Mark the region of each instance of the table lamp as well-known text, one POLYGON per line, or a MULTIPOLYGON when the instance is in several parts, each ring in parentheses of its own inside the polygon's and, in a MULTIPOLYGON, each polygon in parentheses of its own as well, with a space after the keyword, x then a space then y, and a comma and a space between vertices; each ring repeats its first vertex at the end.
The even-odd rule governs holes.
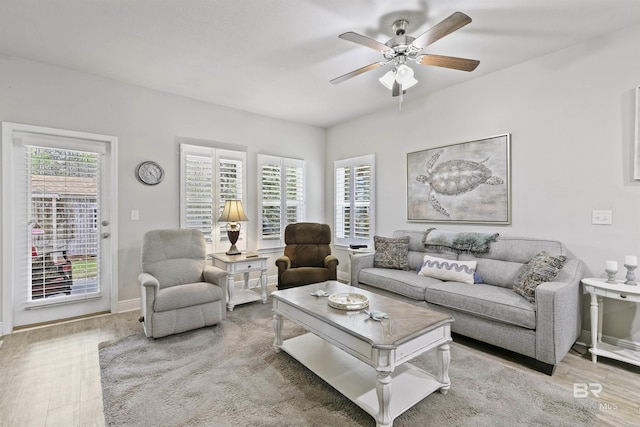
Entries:
POLYGON ((228 255, 237 255, 241 253, 236 246, 236 243, 239 237, 241 226, 239 221, 248 221, 242 206, 241 200, 226 200, 224 208, 222 213, 218 219, 218 222, 227 222, 226 229, 228 238, 231 244, 230 249, 225 253, 228 255))

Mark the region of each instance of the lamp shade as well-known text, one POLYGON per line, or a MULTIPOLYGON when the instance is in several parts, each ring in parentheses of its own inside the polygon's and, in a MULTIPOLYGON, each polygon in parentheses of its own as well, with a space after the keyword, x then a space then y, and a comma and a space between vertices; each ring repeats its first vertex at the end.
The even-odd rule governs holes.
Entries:
POLYGON ((222 213, 218 219, 218 222, 230 222, 249 221, 245 213, 242 205, 241 200, 226 200, 224 208, 222 213))

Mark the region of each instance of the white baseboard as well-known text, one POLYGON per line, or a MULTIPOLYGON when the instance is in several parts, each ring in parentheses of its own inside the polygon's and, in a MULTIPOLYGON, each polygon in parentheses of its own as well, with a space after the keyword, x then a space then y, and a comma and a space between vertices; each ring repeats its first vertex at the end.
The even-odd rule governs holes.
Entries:
POLYGON ((131 311, 140 310, 141 306, 141 298, 136 298, 134 299, 126 300, 118 302, 118 313, 131 311))
POLYGON ((350 274, 349 272, 339 271, 337 273, 337 277, 339 281, 342 281, 348 283, 350 282, 350 274))
MULTIPOLYGON (((620 347, 628 350, 640 352, 640 343, 615 337, 604 335, 602 335, 602 342, 620 347)), ((578 339, 577 343, 586 347, 589 349, 592 345, 591 331, 583 330, 579 338, 578 339)))

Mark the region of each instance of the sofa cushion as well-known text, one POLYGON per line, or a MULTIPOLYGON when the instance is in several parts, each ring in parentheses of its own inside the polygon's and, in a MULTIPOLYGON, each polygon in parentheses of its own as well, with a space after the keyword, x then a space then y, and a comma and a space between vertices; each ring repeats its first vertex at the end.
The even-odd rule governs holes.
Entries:
POLYGON ((374 236, 375 253, 374 256, 374 267, 392 269, 407 270, 409 266, 408 259, 409 241, 409 237, 389 238, 378 236, 374 236))
POLYGON ((159 312, 173 310, 207 303, 215 301, 219 301, 223 298, 223 294, 221 288, 210 283, 206 282, 199 282, 195 283, 187 284, 173 286, 161 289, 157 293, 154 303, 154 311, 159 312))
POLYGON ((462 261, 477 261, 476 271, 483 279, 483 283, 512 289, 513 285, 524 265, 523 263, 514 262, 483 258, 479 258, 468 254, 461 254, 459 258, 462 261))
POLYGON ((470 284, 455 282, 443 282, 439 283, 433 283, 426 289, 425 298, 427 302, 448 308, 497 321, 534 330, 536 326, 536 318, 535 305, 531 304, 509 289, 496 286, 481 284, 470 284))
POLYGON ((555 256, 549 255, 546 251, 542 251, 530 260, 528 264, 524 267, 515 282, 513 288, 514 291, 532 303, 535 302, 535 291, 538 285, 542 283, 552 281, 558 274, 564 265, 567 259, 565 255, 555 256))
POLYGON ((424 276, 431 277, 443 280, 455 281, 472 284, 474 283, 474 275, 477 263, 476 261, 457 261, 425 255, 423 259, 423 264, 418 274, 424 276))
POLYGON ((438 279, 420 276, 414 271, 407 271, 378 268, 364 268, 360 271, 359 278, 359 282, 366 285, 396 293, 415 300, 424 301, 426 288, 434 283, 442 283, 438 279))

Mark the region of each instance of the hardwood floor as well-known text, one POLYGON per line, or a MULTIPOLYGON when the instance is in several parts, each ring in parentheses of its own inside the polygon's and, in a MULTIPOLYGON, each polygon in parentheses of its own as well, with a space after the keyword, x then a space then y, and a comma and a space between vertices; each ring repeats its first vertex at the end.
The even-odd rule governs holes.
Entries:
POLYGON ((0 349, 0 426, 104 426, 104 422, 98 353, 98 343, 141 332, 143 327, 137 320, 139 311, 112 315, 105 315, 22 331, 3 337, 3 343, 0 349))
MULTIPOLYGON (((110 315, 106 315, 22 331, 4 337, 0 349, 0 426, 103 426, 104 422, 98 353, 98 343, 141 332, 142 328, 137 319, 139 315, 138 311, 110 315)), ((602 358, 594 365, 586 348, 578 345, 560 363, 551 377, 535 371, 520 356, 458 336, 454 336, 454 348, 458 345, 481 351, 502 364, 546 379, 564 388, 573 396, 574 383, 596 383, 602 385, 602 391, 596 400, 596 407, 590 406, 597 415, 599 426, 637 426, 640 422, 640 368, 602 358)), ((576 399, 577 404, 581 404, 581 399, 576 399)))

